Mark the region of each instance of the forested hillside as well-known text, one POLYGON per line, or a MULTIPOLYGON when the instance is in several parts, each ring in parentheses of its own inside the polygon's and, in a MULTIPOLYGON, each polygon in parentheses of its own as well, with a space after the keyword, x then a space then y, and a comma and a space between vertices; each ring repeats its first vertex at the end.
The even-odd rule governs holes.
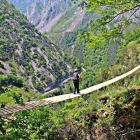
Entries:
MULTIPOLYGON (((24 82, 28 83, 29 87, 36 90, 43 91, 48 88, 48 89, 52 87, 59 78, 67 75, 69 71, 65 62, 64 61, 63 56, 63 52, 54 44, 50 41, 49 41, 47 37, 43 36, 34 26, 35 25, 30 24, 26 17, 22 14, 16 9, 14 8, 13 4, 8 4, 5 0, 1 0, 3 1, 0 1, 0 60, 1 66, 0 71, 1 75, 0 77, 3 78, 5 73, 6 74, 12 74, 16 76, 21 77, 24 82), (51 85, 47 84, 51 83, 51 85)), ((9 82, 6 84, 10 84, 10 80, 9 82)))
MULTIPOLYGON (((89 0, 81 2, 81 7, 86 7, 88 4, 89 12, 93 13, 97 12, 99 15, 89 24, 84 24, 81 28, 65 34, 61 43, 59 44, 64 47, 65 53, 63 53, 55 44, 50 41, 28 22, 25 16, 17 11, 12 4, 8 4, 5 0, 1 0, 0 3, 0 85, 0 97, 1 109, 3 109, 4 105, 14 104, 14 103, 22 105, 24 107, 23 101, 30 101, 36 93, 30 90, 28 84, 29 86, 31 80, 31 87, 40 90, 44 87, 48 86, 48 82, 59 79, 61 76, 68 75, 67 62, 74 68, 85 68, 85 70, 80 74, 83 80, 80 83, 80 89, 84 89, 93 85, 98 84, 116 77, 127 72, 140 64, 140 36, 139 15, 140 3, 136 0, 117 1, 103 0, 89 0), (79 38, 84 40, 76 40, 76 36, 80 33, 79 38)), ((136 140, 140 140, 140 71, 136 71, 136 72, 121 80, 108 86, 84 96, 63 102, 49 105, 45 107, 38 108, 13 114, 10 116, 0 116, 0 139, 4 140, 7 139, 11 140, 16 139, 27 139, 66 140, 136 140)), ((68 81, 65 85, 61 85, 64 90, 65 94, 72 91, 72 81, 68 81)), ((39 94, 38 97, 40 99, 55 95, 50 94, 43 96, 39 94)))

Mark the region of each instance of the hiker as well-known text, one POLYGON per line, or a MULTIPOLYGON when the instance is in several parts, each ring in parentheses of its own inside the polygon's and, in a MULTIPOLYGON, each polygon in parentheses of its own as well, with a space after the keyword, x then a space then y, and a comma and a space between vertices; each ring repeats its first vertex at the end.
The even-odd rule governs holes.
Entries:
POLYGON ((78 94, 79 92, 80 94, 79 89, 79 77, 81 80, 82 81, 80 74, 79 74, 77 69, 74 69, 73 78, 74 87, 73 94, 76 94, 76 89, 78 94))

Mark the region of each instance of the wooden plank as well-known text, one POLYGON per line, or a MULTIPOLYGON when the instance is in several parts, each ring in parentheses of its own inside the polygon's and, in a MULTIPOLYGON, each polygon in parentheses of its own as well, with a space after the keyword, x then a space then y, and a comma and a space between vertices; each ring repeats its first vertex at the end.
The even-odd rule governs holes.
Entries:
POLYGON ((43 99, 41 100, 50 101, 52 103, 60 102, 63 101, 77 97, 81 97, 81 95, 79 94, 64 94, 66 95, 61 95, 49 98, 43 99))
POLYGON ((20 106, 22 105, 15 104, 14 106, 18 107, 19 109, 23 111, 26 110, 25 106, 20 106))
POLYGON ((32 105, 32 101, 30 104, 25 104, 25 107, 29 108, 27 109, 32 109, 34 105, 34 102, 32 105))
POLYGON ((19 104, 18 106, 14 105, 13 104, 13 108, 17 110, 19 112, 24 110, 20 108, 19 109, 19 104))
POLYGON ((36 104, 38 107, 43 106, 41 105, 45 102, 42 100, 38 100, 36 103, 36 104))
POLYGON ((40 103, 41 106, 45 105, 46 103, 47 105, 47 101, 43 100, 41 100, 40 103))
POLYGON ((35 102, 31 102, 33 101, 25 103, 25 106, 28 105, 32 107, 35 105, 35 102))
POLYGON ((34 103, 30 103, 32 104, 26 104, 25 106, 31 109, 39 107, 38 106, 38 105, 34 103))
POLYGON ((25 109, 26 107, 26 110, 32 109, 32 107, 27 105, 26 103, 24 107, 25 109))
MULTIPOLYGON (((13 110, 7 109, 6 109, 7 110, 12 113, 9 114, 13 113, 13 110)), ((9 107, 9 106, 8 105, 8 107, 9 107)), ((0 108, 0 110, 1 110, 1 109, 0 108)))
POLYGON ((13 110, 13 113, 19 112, 19 110, 15 109, 13 105, 8 107, 10 108, 8 109, 13 110))
POLYGON ((36 105, 35 101, 30 101, 32 102, 27 102, 25 103, 25 107, 27 107, 31 109, 35 107, 36 105))
POLYGON ((32 104, 32 101, 29 105, 29 103, 25 105, 27 106, 30 106, 31 108, 32 109, 36 107, 38 107, 37 102, 35 103, 33 102, 32 104))
POLYGON ((43 101, 45 101, 44 106, 55 103, 53 102, 48 98, 45 100, 43 98, 43 101), (49 100, 48 101, 48 99, 49 99, 49 100))
POLYGON ((0 113, 0 117, 4 115, 3 113, 0 113))
MULTIPOLYGON (((42 100, 42 106, 45 106, 49 104, 49 101, 42 100)), ((51 102, 50 101, 50 103, 51 103, 51 102)))
POLYGON ((40 105, 38 106, 42 107, 48 105, 49 102, 45 101, 46 100, 41 100, 40 103, 40 105))
POLYGON ((0 109, 0 116, 3 116, 4 114, 0 109))
POLYGON ((41 107, 41 104, 40 99, 39 101, 35 103, 35 107, 41 107))
POLYGON ((27 102, 24 104, 34 104, 39 100, 35 101, 27 102))
POLYGON ((12 113, 6 109, 2 108, 1 107, 1 112, 2 110, 3 114, 7 114, 12 113))
POLYGON ((27 103, 26 106, 28 109, 32 109, 34 106, 34 104, 28 105, 27 103))
MULTIPOLYGON (((32 109, 36 107, 34 104, 32 105, 26 105, 26 107, 30 107, 30 109, 32 109)), ((29 110, 29 109, 28 108, 28 110, 29 110)))
POLYGON ((29 110, 32 109, 32 106, 30 106, 26 104, 24 107, 27 109, 25 110, 29 110))
POLYGON ((39 100, 35 105, 35 106, 40 107, 42 106, 42 100, 39 100))
POLYGON ((13 112, 13 110, 9 109, 9 106, 5 106, 7 107, 4 107, 7 111, 12 112, 10 114, 14 113, 13 112))

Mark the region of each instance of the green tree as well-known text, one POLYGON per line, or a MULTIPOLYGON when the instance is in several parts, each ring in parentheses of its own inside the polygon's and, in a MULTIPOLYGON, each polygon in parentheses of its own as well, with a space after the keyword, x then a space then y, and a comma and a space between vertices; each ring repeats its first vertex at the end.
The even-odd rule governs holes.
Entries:
POLYGON ((119 43, 120 41, 121 43, 120 38, 123 38, 124 31, 130 24, 132 20, 133 16, 140 8, 140 2, 137 0, 115 0, 117 1, 109 0, 85 0, 80 3, 81 7, 88 7, 87 13, 88 12, 97 12, 98 15, 96 19, 90 21, 90 29, 88 29, 80 34, 79 37, 81 39, 85 39, 87 43, 87 46, 93 48, 104 45, 106 43, 110 43, 110 41, 119 43), (127 17, 124 16, 124 14, 127 14, 127 17))
POLYGON ((4 64, 0 61, 0 68, 4 68, 4 64))

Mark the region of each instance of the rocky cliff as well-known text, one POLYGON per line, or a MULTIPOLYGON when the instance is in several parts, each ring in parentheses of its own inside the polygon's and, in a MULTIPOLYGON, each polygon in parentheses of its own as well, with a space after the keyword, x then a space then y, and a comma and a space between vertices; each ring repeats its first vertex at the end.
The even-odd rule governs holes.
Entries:
POLYGON ((48 32, 58 21, 61 17, 63 15, 73 6, 72 2, 69 0, 44 0, 42 1, 33 3, 29 6, 28 7, 26 10, 25 14, 31 23, 32 23, 40 30, 38 31, 44 32, 48 32))

